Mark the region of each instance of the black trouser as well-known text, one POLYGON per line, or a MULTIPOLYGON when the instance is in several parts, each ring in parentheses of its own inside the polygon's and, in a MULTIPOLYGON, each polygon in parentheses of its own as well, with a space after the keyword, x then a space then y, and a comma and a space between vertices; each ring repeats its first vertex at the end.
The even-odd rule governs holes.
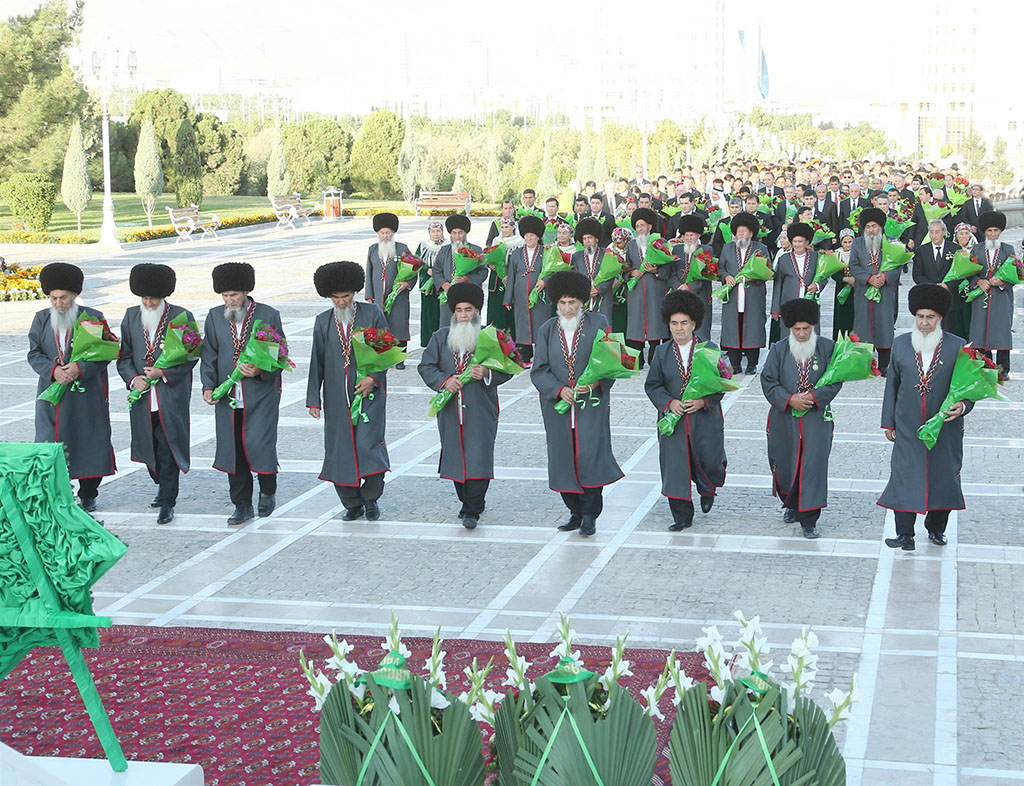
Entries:
POLYGON ((532 344, 517 344, 517 347, 524 362, 528 362, 532 361, 534 349, 532 344))
POLYGON ((984 351, 985 356, 992 360, 993 356, 993 351, 995 355, 994 361, 1001 367, 1003 372, 1008 374, 1010 370, 1010 349, 999 349, 997 350, 992 350, 984 351))
MULTIPOLYGON (((645 360, 643 350, 645 341, 640 340, 626 340, 627 346, 640 352, 638 359, 638 366, 643 367, 645 360)), ((663 338, 646 342, 648 346, 646 361, 648 363, 652 362, 656 348, 663 342, 663 338)))
POLYGON ((95 499, 98 494, 98 490, 102 477, 91 477, 89 478, 83 478, 79 479, 79 498, 83 501, 95 499))
MULTIPOLYGON (((747 365, 756 367, 759 361, 760 348, 727 348, 727 352, 731 366, 735 369, 741 368, 741 357, 745 355, 747 361, 747 365)), ((745 312, 738 312, 738 344, 742 347, 744 340, 744 330, 745 312)))
POLYGON ((478 518, 485 508, 485 496, 489 486, 489 479, 468 479, 464 482, 453 481, 458 498, 462 505, 459 515, 478 518))
MULTIPOLYGON (((905 511, 894 511, 895 524, 897 536, 907 535, 913 537, 915 533, 915 524, 918 513, 905 511)), ((925 527, 928 532, 945 533, 950 511, 946 510, 934 510, 926 512, 925 519, 925 527)))
POLYGON ((601 513, 603 509, 603 487, 584 489, 583 493, 560 492, 564 503, 572 515, 579 516, 591 516, 596 519, 601 513))
POLYGON ((891 354, 891 348, 877 348, 878 356, 878 366, 880 370, 888 369, 887 368, 890 362, 891 354))
MULTIPOLYGON (((692 500, 668 497, 669 506, 675 523, 692 523, 694 515, 694 506, 692 500)), ((705 478, 700 472, 691 448, 689 452, 690 476, 693 480, 701 497, 714 496, 714 490, 710 487, 705 478)))
POLYGON ((385 483, 385 473, 381 472, 366 476, 362 480, 361 486, 344 486, 335 484, 336 493, 346 509, 355 509, 361 507, 370 502, 376 502, 382 495, 385 483))
MULTIPOLYGON (((244 450, 243 433, 243 422, 244 415, 242 409, 235 409, 234 414, 235 468, 235 472, 228 474, 230 497, 232 503, 236 506, 251 506, 254 487, 253 474, 244 450)), ((275 473, 258 473, 258 480, 261 494, 274 495, 277 489, 277 478, 275 473)))
POLYGON ((784 501, 784 505, 787 509, 791 510, 799 524, 803 527, 814 527, 820 517, 821 509, 817 508, 803 511, 800 510, 800 473, 803 456, 802 457, 803 449, 801 445, 796 468, 794 483, 784 501))
POLYGON ((153 434, 153 447, 155 459, 155 471, 148 467, 151 478, 158 485, 157 502, 174 506, 179 490, 179 483, 180 471, 173 457, 166 434, 161 423, 159 412, 151 412, 151 423, 153 434))

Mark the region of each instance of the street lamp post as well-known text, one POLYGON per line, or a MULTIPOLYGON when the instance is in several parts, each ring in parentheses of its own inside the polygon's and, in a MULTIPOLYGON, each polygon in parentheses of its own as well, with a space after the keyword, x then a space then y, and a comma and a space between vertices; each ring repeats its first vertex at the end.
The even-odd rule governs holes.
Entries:
POLYGON ((104 195, 102 209, 102 222, 99 246, 119 250, 121 246, 117 234, 111 188, 109 124, 109 99, 111 89, 119 84, 119 78, 127 71, 130 80, 134 75, 137 67, 137 57, 134 49, 128 52, 122 65, 120 53, 114 48, 110 38, 106 37, 100 46, 88 50, 83 47, 72 49, 69 55, 69 61, 75 80, 88 89, 98 90, 101 98, 104 195))

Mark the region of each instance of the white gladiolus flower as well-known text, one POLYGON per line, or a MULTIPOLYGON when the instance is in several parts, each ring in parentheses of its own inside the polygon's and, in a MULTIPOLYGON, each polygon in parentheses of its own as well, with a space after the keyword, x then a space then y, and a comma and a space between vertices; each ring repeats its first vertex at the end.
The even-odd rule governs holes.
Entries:
POLYGON ((363 701, 368 686, 364 683, 357 685, 349 682, 348 687, 350 692, 359 702, 363 701))
POLYGON ((664 721, 664 716, 660 711, 658 704, 659 697, 657 694, 657 688, 654 684, 640 691, 640 695, 647 702, 646 710, 651 718, 657 718, 664 721))
POLYGON ((725 690, 721 687, 716 686, 711 688, 709 694, 711 699, 715 701, 720 703, 724 698, 725 694, 725 690))
POLYGON ((702 630, 706 635, 695 640, 698 651, 705 651, 709 649, 713 649, 722 650, 722 645, 724 641, 716 626, 713 625, 708 627, 703 627, 702 630))
POLYGON ((493 725, 493 719, 490 715, 486 706, 481 702, 471 705, 469 709, 470 714, 474 721, 487 723, 493 725))
POLYGON ((440 710, 444 710, 452 704, 445 695, 440 691, 435 689, 430 692, 430 707, 440 710))
POLYGON ((397 716, 400 715, 400 708, 397 701, 396 697, 392 695, 389 700, 388 705, 389 709, 397 716))
POLYGON ((314 699, 315 707, 315 711, 320 711, 331 688, 331 680, 322 672, 318 671, 315 676, 315 682, 311 681, 311 685, 307 693, 314 699))

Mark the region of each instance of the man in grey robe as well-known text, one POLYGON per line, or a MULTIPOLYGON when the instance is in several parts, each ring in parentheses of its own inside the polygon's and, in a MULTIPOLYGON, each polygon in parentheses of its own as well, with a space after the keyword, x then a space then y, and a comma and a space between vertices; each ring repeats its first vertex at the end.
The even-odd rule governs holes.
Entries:
POLYGON ((157 494, 150 506, 159 508, 157 524, 167 524, 173 520, 181 472, 188 472, 190 461, 190 407, 193 369, 198 361, 194 360, 164 369, 154 368, 154 363, 162 354, 169 323, 183 313, 190 322, 195 322, 192 313, 166 300, 175 290, 176 274, 170 266, 160 264, 140 263, 131 269, 129 281, 130 291, 140 298, 140 305, 128 308, 121 323, 121 347, 117 370, 129 390, 137 390, 144 395, 130 407, 131 445, 131 460, 145 464, 152 480, 157 484, 157 494))
POLYGON ((855 280, 854 289, 854 329, 862 341, 873 343, 878 353, 878 367, 884 377, 887 373, 893 340, 901 269, 880 272, 886 215, 881 209, 872 207, 863 209, 860 215, 860 225, 863 231, 862 236, 854 239, 850 255, 849 270, 855 280), (878 287, 881 293, 881 301, 877 303, 865 296, 869 286, 878 287))
POLYGON ((453 482, 461 506, 459 518, 466 529, 475 529, 485 506, 485 498, 494 469, 494 449, 499 417, 498 386, 512 378, 507 374, 487 369, 481 365, 470 365, 481 328, 481 313, 484 297, 482 289, 474 284, 462 283, 451 286, 447 304, 452 315, 450 325, 439 329, 425 349, 417 369, 426 386, 435 391, 447 390, 455 395, 438 413, 437 420, 441 443, 439 475, 453 482), (463 385, 458 377, 469 367, 473 382, 463 385))
POLYGON ((355 262, 342 261, 322 265, 315 271, 314 282, 318 295, 332 300, 332 307, 317 315, 314 325, 306 404, 311 416, 316 419, 324 418, 325 453, 320 479, 334 484, 337 495, 345 508, 343 521, 352 521, 364 516, 374 522, 380 518, 379 500, 383 492, 385 475, 390 466, 385 440, 387 391, 385 371, 366 375, 361 381, 356 357, 352 349, 352 333, 366 328, 389 329, 379 305, 355 301, 355 294, 364 288, 364 272, 355 262), (350 409, 356 393, 363 395, 362 412, 366 417, 353 425, 350 409))
MULTIPOLYGON (((767 290, 765 281, 745 281, 734 287, 727 302, 722 305, 721 345, 726 350, 734 373, 739 374, 742 357, 746 358, 745 374, 756 374, 761 348, 767 345, 767 337, 765 327, 767 316, 766 310, 767 290)), ((760 227, 757 217, 747 212, 739 212, 732 220, 733 240, 722 247, 719 266, 721 279, 727 285, 736 284, 736 276, 753 254, 760 252, 771 263, 767 247, 755 239, 760 227)))
MULTIPOLYGON (((673 291, 668 294, 663 304, 662 314, 671 335, 670 340, 657 347, 645 384, 645 391, 657 410, 658 420, 670 412, 681 418, 671 435, 658 434, 663 497, 667 497, 673 520, 670 531, 678 531, 692 526, 694 514, 692 484, 697 486, 702 512, 708 513, 713 505, 717 488, 724 486, 727 462, 724 445, 724 419, 721 403, 723 397, 721 393, 684 401, 682 395, 690 379, 693 355, 700 341, 696 334, 705 315, 703 302, 695 292, 673 291)), ((708 343, 712 350, 718 346, 708 343)))
POLYGON ((455 265, 453 255, 456 250, 465 247, 480 253, 482 248, 465 240, 471 228, 471 220, 463 214, 456 214, 446 218, 445 227, 449 234, 450 242, 441 247, 432 265, 435 289, 439 293, 446 290, 454 283, 471 282, 483 287, 490 273, 487 265, 482 264, 466 276, 455 277, 455 265))
POLYGON ((909 291, 909 307, 915 321, 912 331, 895 338, 882 407, 881 425, 893 446, 889 481, 876 504, 894 511, 896 537, 884 539, 887 546, 910 551, 915 549, 915 522, 918 514, 924 514, 929 540, 936 545, 946 545, 945 531, 950 510, 962 510, 965 506, 960 480, 963 451, 964 423, 962 417, 973 409, 973 402, 958 402, 946 411, 945 422, 931 451, 918 436, 918 430, 927 420, 938 413, 949 390, 957 355, 965 345, 964 339, 941 330, 941 319, 949 312, 951 292, 936 284, 919 284, 909 291))
POLYGON ((814 300, 799 297, 780 306, 781 319, 790 332, 788 338, 776 342, 770 350, 761 374, 762 391, 770 405, 768 420, 768 459, 773 478, 773 495, 779 497, 785 509, 784 522, 801 524, 804 537, 811 539, 819 537, 816 525, 822 509, 827 506, 828 468, 834 428, 830 404, 842 387, 842 383, 814 387, 831 360, 835 345, 832 340, 817 335, 814 328, 819 324, 820 308, 814 300), (794 417, 794 412, 806 412, 802 417, 794 417))
POLYGON ((84 274, 77 266, 65 263, 50 263, 40 271, 39 280, 43 293, 49 296, 50 306, 36 313, 29 332, 28 363, 38 375, 37 395, 56 381, 76 388, 67 390, 57 406, 37 399, 35 403, 35 442, 58 442, 64 444, 70 478, 79 482, 79 501, 85 511, 96 511, 96 500, 101 479, 116 472, 110 425, 107 361, 72 362, 74 328, 82 313, 94 320, 105 319, 100 311, 76 303, 83 288, 84 274))
POLYGON ((972 287, 981 289, 986 293, 972 301, 970 338, 972 346, 982 350, 991 357, 994 351, 996 362, 1001 366, 1001 378, 1004 382, 1009 378, 1012 343, 1012 325, 1014 310, 1013 284, 997 278, 994 274, 1002 264, 1014 254, 1011 244, 1001 242, 1000 237, 1006 226, 1006 215, 1000 212, 992 211, 978 217, 979 229, 986 239, 975 246, 971 253, 974 261, 982 266, 982 270, 970 279, 972 287))
POLYGON ((683 242, 673 246, 673 254, 679 259, 673 266, 668 283, 671 290, 694 293, 700 300, 703 305, 703 315, 694 333, 700 342, 710 342, 713 313, 711 300, 712 284, 711 280, 698 280, 687 283, 687 278, 698 254, 706 251, 708 255, 713 255, 711 244, 701 244, 701 238, 705 231, 705 218, 696 212, 683 216, 678 216, 679 220, 677 227, 683 242))
MULTIPOLYGON (((776 321, 780 319, 781 305, 791 300, 819 293, 825 282, 818 283, 813 281, 817 270, 818 252, 809 246, 814 234, 813 228, 808 224, 801 222, 795 222, 787 227, 787 237, 791 245, 790 251, 780 256, 777 262, 774 276, 771 313, 772 319, 776 321)), ((782 339, 786 338, 788 331, 782 330, 779 335, 782 339)))
POLYGON ((543 260, 544 248, 541 242, 544 232, 544 221, 532 215, 525 215, 519 221, 519 232, 525 243, 522 247, 510 253, 507 258, 507 281, 504 296, 504 306, 513 312, 516 342, 524 358, 528 363, 533 357, 534 345, 539 327, 550 317, 551 306, 544 297, 539 297, 533 307, 529 307, 529 296, 535 287, 545 289, 546 283, 539 278, 543 260))
MULTIPOLYGON (((378 242, 371 245, 367 251, 365 300, 370 303, 377 303, 382 310, 393 288, 401 256, 409 252, 408 245, 394 240, 394 234, 398 232, 399 220, 396 214, 386 212, 373 215, 373 228, 378 237, 378 242)), ((390 332, 396 337, 400 346, 405 347, 410 339, 410 293, 415 280, 399 283, 399 293, 392 306, 390 313, 385 315, 390 332)), ((404 362, 395 366, 399 370, 405 369, 404 362)))
POLYGON ((531 371, 531 380, 539 392, 540 404, 546 435, 549 488, 560 493, 570 513, 570 519, 558 528, 562 531, 579 530, 584 538, 596 533, 596 521, 603 508, 603 487, 624 477, 612 453, 609 414, 611 380, 602 380, 592 385, 579 385, 575 382, 586 368, 596 336, 610 326, 601 314, 585 311, 583 307, 590 294, 590 283, 585 276, 574 271, 554 273, 548 280, 548 293, 559 314, 545 322, 538 331, 535 362, 531 371), (559 399, 571 405, 569 411, 562 415, 554 407, 559 399))
POLYGON ((591 283, 591 291, 587 306, 588 310, 600 313, 611 323, 613 304, 613 279, 594 286, 594 280, 600 269, 606 249, 599 243, 604 234, 604 227, 597 219, 588 217, 580 220, 575 229, 575 240, 583 244, 583 248, 572 255, 572 264, 574 270, 587 276, 591 283))
POLYGON ((212 308, 206 318, 200 368, 204 402, 215 406, 216 449, 213 467, 228 474, 230 497, 235 509, 227 521, 229 526, 240 525, 254 518, 252 499, 254 489, 253 472, 257 475, 260 491, 257 511, 261 517, 269 516, 275 509, 278 464, 277 451, 277 434, 282 385, 281 371, 266 372, 251 364, 241 364, 242 379, 229 394, 213 402, 212 391, 229 377, 249 340, 255 320, 273 328, 284 338, 281 314, 271 306, 257 302, 249 295, 255 287, 255 271, 249 263, 231 262, 216 266, 212 272, 213 288, 222 298, 225 306, 212 308))
POLYGON ((661 317, 661 307, 668 290, 668 283, 672 273, 674 263, 670 262, 662 265, 653 265, 646 261, 649 243, 656 239, 652 234, 662 221, 654 211, 646 207, 639 207, 629 216, 636 236, 626 245, 626 261, 630 268, 629 276, 638 279, 632 290, 626 290, 627 320, 626 338, 630 347, 641 350, 638 360, 641 369, 645 362, 643 351, 644 344, 648 343, 647 362, 651 360, 658 344, 668 337, 668 331, 661 317))

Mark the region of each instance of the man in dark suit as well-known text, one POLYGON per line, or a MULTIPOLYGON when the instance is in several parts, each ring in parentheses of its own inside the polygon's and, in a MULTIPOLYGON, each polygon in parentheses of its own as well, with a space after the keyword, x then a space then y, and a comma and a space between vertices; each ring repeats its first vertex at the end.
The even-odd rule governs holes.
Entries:
POLYGON ((767 171, 764 175, 763 183, 758 188, 758 192, 767 194, 772 197, 784 195, 783 189, 775 184, 775 176, 771 171, 767 171))
POLYGON ((605 208, 601 195, 596 193, 589 198, 590 212, 586 217, 590 217, 596 219, 602 226, 603 235, 600 239, 600 245, 606 248, 611 241, 611 235, 616 227, 614 217, 605 208))
POLYGON ((957 220, 969 224, 973 234, 978 235, 978 217, 984 213, 993 211, 993 205, 991 201, 983 196, 983 190, 980 184, 975 183, 971 187, 971 198, 963 204, 957 216, 957 220))
MULTIPOLYGON (((845 228, 850 228, 850 216, 853 210, 859 208, 866 208, 871 206, 870 200, 863 196, 859 183, 850 183, 850 196, 840 202, 839 217, 839 221, 840 229, 845 228)), ((856 235, 860 235, 859 227, 856 235)))
POLYGON ((942 280, 948 272, 958 246, 947 238, 946 226, 942 220, 937 219, 929 223, 928 230, 928 241, 920 243, 914 251, 912 266, 912 273, 915 284, 937 284, 952 292, 951 308, 942 319, 942 331, 955 333, 961 300, 955 283, 943 284, 942 280))
POLYGON ((678 204, 682 211, 674 216, 669 217, 666 223, 666 238, 673 239, 679 236, 679 228, 681 220, 686 216, 694 216, 706 222, 708 215, 694 206, 694 195, 688 192, 681 195, 678 199, 678 204))
POLYGON ((644 170, 642 166, 637 166, 635 169, 634 178, 628 182, 630 186, 636 186, 641 188, 645 185, 650 185, 651 181, 644 176, 644 170))

